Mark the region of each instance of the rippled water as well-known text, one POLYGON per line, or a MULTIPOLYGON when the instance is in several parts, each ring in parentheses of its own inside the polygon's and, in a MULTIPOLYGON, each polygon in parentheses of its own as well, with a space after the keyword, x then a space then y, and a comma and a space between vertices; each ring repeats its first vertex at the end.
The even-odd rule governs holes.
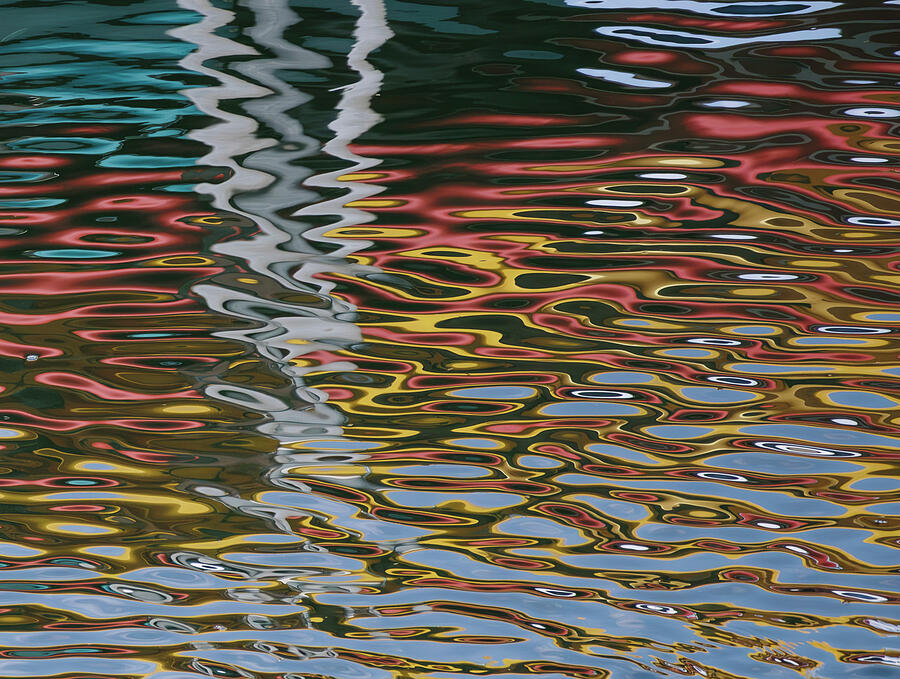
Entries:
POLYGON ((0 68, 4 141, 0 162, 2 437, 0 563, 0 673, 1 677, 126 678, 435 679, 464 676, 619 679, 660 676, 880 678, 897 671, 897 502, 900 280, 897 2, 634 0, 413 1, 409 0, 0 0, 4 24, 0 68))

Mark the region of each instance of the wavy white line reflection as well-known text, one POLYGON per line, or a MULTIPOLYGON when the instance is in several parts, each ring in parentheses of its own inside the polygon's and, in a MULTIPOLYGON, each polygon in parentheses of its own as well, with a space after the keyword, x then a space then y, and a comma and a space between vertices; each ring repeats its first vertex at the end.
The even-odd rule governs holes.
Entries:
MULTIPOLYGON (((267 475, 271 482, 296 489, 282 479, 302 455, 305 466, 315 462, 316 441, 325 455, 341 440, 343 452, 352 449, 352 442, 343 440, 343 414, 326 403, 326 393, 305 386, 303 376, 310 371, 349 371, 357 367, 347 360, 300 368, 291 361, 316 351, 334 351, 361 341, 360 329, 354 324, 355 306, 330 295, 334 283, 317 277, 322 273, 363 274, 379 270, 346 261, 346 256, 369 245, 366 241, 337 239, 324 235, 333 229, 372 221, 372 214, 344 204, 381 192, 381 187, 340 180, 341 175, 375 166, 381 161, 353 153, 347 145, 382 119, 370 108, 383 77, 365 58, 391 36, 380 0, 350 0, 360 11, 347 64, 360 78, 343 91, 330 127, 335 136, 322 144, 307 134, 292 112, 312 97, 279 78, 279 70, 329 68, 328 58, 285 40, 284 31, 301 21, 284 0, 247 0, 255 21, 245 34, 272 55, 263 57, 251 47, 215 34, 234 20, 234 13, 214 7, 206 0, 178 0, 180 6, 204 15, 202 22, 173 30, 172 34, 199 47, 181 62, 183 67, 217 79, 220 86, 184 90, 199 109, 220 122, 190 134, 211 149, 198 163, 231 168, 234 176, 219 184, 199 184, 195 190, 211 195, 213 208, 247 218, 260 229, 250 237, 214 244, 211 250, 241 263, 267 282, 256 289, 240 289, 211 280, 192 288, 212 310, 255 323, 252 329, 216 331, 215 335, 247 343, 291 380, 294 389, 289 398, 252 386, 223 382, 205 386, 206 396, 265 413, 270 420, 257 429, 281 444, 267 475), (302 158, 323 152, 347 162, 341 169, 317 175, 302 166, 302 158), (255 56, 234 67, 245 80, 204 66, 205 61, 231 56, 255 56), (279 302, 271 290, 317 296, 324 304, 310 307, 279 302), (315 227, 301 221, 302 217, 338 216, 338 222, 315 227), (343 190, 339 197, 320 202, 318 188, 343 190), (242 100, 242 116, 221 105, 229 100, 242 100), (317 249, 316 242, 329 243, 328 255, 317 249), (261 137, 261 123, 277 138, 261 137), (304 444, 303 454, 288 445, 304 444), (298 188, 299 179, 309 188, 298 188)), ((191 491, 210 497, 243 513, 268 519, 282 531, 291 532, 285 517, 303 512, 295 507, 287 508, 239 497, 233 490, 194 485, 191 491)))

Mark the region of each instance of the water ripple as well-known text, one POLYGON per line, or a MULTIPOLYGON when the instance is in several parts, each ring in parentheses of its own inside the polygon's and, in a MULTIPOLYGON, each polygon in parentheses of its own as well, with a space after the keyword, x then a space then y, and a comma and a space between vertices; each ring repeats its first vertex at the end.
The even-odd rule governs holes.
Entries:
POLYGON ((5 137, 0 152, 2 338, 0 601, 0 672, 6 677, 302 678, 491 676, 593 679, 656 676, 882 676, 895 667, 898 493, 897 228, 895 44, 887 27, 897 8, 814 1, 736 2, 573 0, 443 5, 393 0, 169 0, 153 3, 78 2, 2 1, 10 25, 0 62, 5 137))

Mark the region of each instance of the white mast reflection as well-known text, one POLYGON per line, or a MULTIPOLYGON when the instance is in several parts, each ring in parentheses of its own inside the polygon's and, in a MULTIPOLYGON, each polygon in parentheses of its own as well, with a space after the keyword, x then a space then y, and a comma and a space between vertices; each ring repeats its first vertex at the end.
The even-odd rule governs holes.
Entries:
MULTIPOLYGON (((205 385, 205 395, 265 413, 270 418, 258 431, 279 441, 279 450, 266 476, 274 484, 303 490, 303 483, 286 478, 293 467, 315 465, 316 458, 341 452, 348 461, 361 456, 353 454, 354 442, 343 438, 343 413, 326 403, 326 393, 304 385, 303 376, 312 371, 348 371, 357 368, 352 362, 340 361, 304 368, 292 364, 291 360, 316 351, 338 350, 363 340, 353 320, 356 307, 330 295, 334 284, 316 277, 320 272, 358 275, 378 269, 348 262, 346 256, 369 245, 368 241, 335 239, 324 235, 331 230, 372 221, 374 215, 344 204, 380 193, 382 187, 338 180, 341 175, 370 168, 381 161, 353 153, 347 146, 381 120, 370 105, 380 88, 383 75, 366 60, 371 53, 391 37, 382 0, 348 0, 360 11, 354 31, 355 43, 347 57, 349 66, 360 77, 342 91, 335 118, 329 125, 335 136, 321 146, 305 133, 299 120, 289 113, 312 97, 279 78, 278 70, 328 68, 329 59, 283 39, 285 30, 301 21, 284 0, 245 0, 257 21, 245 34, 275 56, 247 60, 234 67, 245 79, 204 66, 209 59, 259 54, 255 49, 214 33, 234 20, 234 12, 213 7, 208 0, 177 0, 180 6, 203 15, 201 22, 171 30, 171 34, 198 47, 180 62, 184 68, 218 79, 219 86, 183 90, 200 111, 220 121, 189 135, 211 148, 198 164, 229 167, 234 175, 220 184, 198 184, 196 191, 212 195, 212 207, 244 216, 259 226, 260 232, 252 237, 213 245, 212 251, 247 263, 249 269, 280 289, 315 295, 327 303, 316 307, 287 304, 251 289, 240 289, 209 280, 192 288, 212 310, 255 323, 255 329, 216 331, 217 336, 252 344, 259 354, 275 364, 294 383, 291 399, 247 384, 216 383, 205 385), (348 166, 312 177, 297 160, 321 151, 347 162, 348 166), (297 186, 300 179, 308 187, 343 190, 343 196, 314 203, 319 194, 297 186), (311 228, 295 218, 338 215, 338 222, 311 228), (222 109, 219 103, 241 99, 248 116, 222 109), (315 240, 329 242, 332 251, 324 255, 314 247, 315 240), (311 204, 294 211, 291 220, 279 216, 304 201, 311 204), (261 122, 278 138, 261 138, 261 122), (302 444, 302 453, 292 446, 302 444)), ((202 486, 191 489, 247 514, 268 517, 281 531, 290 532, 286 517, 302 511, 239 497, 228 489, 202 486)))

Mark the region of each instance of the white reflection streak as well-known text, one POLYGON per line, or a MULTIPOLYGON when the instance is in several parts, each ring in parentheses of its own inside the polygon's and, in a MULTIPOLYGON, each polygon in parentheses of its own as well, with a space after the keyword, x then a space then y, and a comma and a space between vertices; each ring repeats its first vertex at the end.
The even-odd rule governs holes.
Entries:
MULTIPOLYGON (((336 117, 328 126, 336 135, 322 146, 322 150, 330 155, 348 161, 350 166, 308 178, 303 184, 326 189, 338 189, 344 192, 338 197, 306 206, 294 212, 292 216, 339 216, 338 221, 304 231, 304 240, 343 244, 331 257, 344 256, 369 246, 370 242, 357 239, 343 241, 326 235, 329 231, 370 222, 376 218, 372 213, 346 206, 349 202, 372 196, 385 190, 382 186, 341 180, 343 175, 364 170, 380 164, 380 159, 360 156, 348 148, 351 143, 383 119, 372 107, 372 100, 380 91, 383 75, 366 60, 369 55, 394 35, 387 24, 383 0, 349 0, 360 12, 353 34, 355 41, 347 57, 348 66, 359 75, 359 79, 342 90, 336 117)), ((296 490, 308 491, 308 487, 293 477, 298 466, 309 468, 317 464, 315 451, 332 461, 336 452, 340 453, 344 462, 361 461, 365 455, 353 453, 353 442, 346 441, 336 450, 325 441, 316 445, 323 437, 308 436, 302 453, 283 448, 274 460, 280 465, 267 472, 267 478, 272 484, 296 490)), ((316 285, 322 293, 330 293, 335 284, 314 277, 318 272, 334 271, 334 265, 325 258, 307 261, 294 277, 303 282, 316 285)), ((357 273, 380 271, 375 267, 346 264, 344 269, 357 273)), ((327 432, 333 442, 341 432, 332 430, 327 432)), ((353 324, 354 340, 360 341, 359 329, 353 324)), ((323 365, 316 370, 335 368, 323 365)), ((331 466, 333 461, 318 463, 331 466)), ((343 484, 351 481, 343 477, 343 484)))
POLYGON ((348 55, 348 64, 361 78, 342 91, 337 118, 328 125, 336 135, 323 146, 323 150, 331 155, 353 163, 352 167, 318 175, 309 179, 306 184, 317 187, 350 189, 350 193, 328 201, 324 201, 297 211, 294 215, 340 215, 340 222, 306 232, 315 238, 328 230, 365 223, 374 220, 374 215, 359 209, 346 207, 345 203, 374 195, 382 191, 384 187, 368 184, 339 181, 341 175, 367 169, 380 163, 379 159, 360 156, 349 149, 349 144, 383 119, 373 110, 371 105, 381 86, 384 75, 367 61, 367 57, 394 35, 387 24, 383 0, 349 0, 360 12, 354 33, 355 43, 348 55))
POLYGON ((178 64, 187 70, 209 76, 220 82, 220 86, 192 88, 180 91, 202 112, 221 121, 206 128, 192 131, 189 136, 209 146, 211 150, 197 162, 205 164, 229 167, 235 175, 220 184, 198 184, 197 191, 212 195, 214 207, 230 210, 230 198, 235 192, 263 188, 271 179, 264 173, 246 169, 237 164, 236 157, 275 144, 274 139, 259 139, 256 135, 259 125, 253 118, 221 110, 219 101, 240 98, 257 98, 272 94, 270 90, 204 66, 205 61, 222 57, 244 55, 259 55, 255 49, 215 34, 216 30, 225 26, 233 19, 233 12, 216 8, 206 0, 177 0, 177 4, 185 9, 201 14, 204 18, 198 23, 183 26, 167 31, 172 36, 196 45, 197 49, 184 57, 178 64))
MULTIPOLYGON (((231 168, 233 176, 221 184, 198 184, 197 191, 212 195, 212 207, 247 217, 259 226, 261 232, 250 238, 213 245, 212 251, 248 262, 249 268, 284 287, 318 295, 330 303, 325 309, 286 304, 207 281, 193 288, 212 310, 254 321, 260 329, 217 331, 215 335, 252 343, 261 355, 278 364, 294 383, 294 395, 308 405, 297 409, 277 395, 248 386, 222 382, 206 386, 205 395, 264 412, 272 419, 257 429, 283 444, 341 439, 343 415, 325 403, 326 393, 305 387, 301 376, 313 370, 348 371, 357 366, 345 360, 303 369, 291 364, 292 359, 314 351, 337 349, 362 340, 359 328, 349 320, 355 311, 354 305, 328 296, 334 284, 315 277, 318 273, 339 271, 354 274, 378 269, 349 263, 345 256, 370 244, 359 240, 339 240, 323 235, 330 230, 371 221, 374 215, 343 204, 384 190, 380 187, 337 180, 342 174, 372 167, 381 161, 352 153, 347 145, 382 119, 370 106, 382 83, 382 74, 365 61, 368 55, 390 37, 381 0, 349 0, 360 10, 348 63, 360 78, 343 91, 334 121, 329 126, 335 135, 321 150, 348 162, 351 166, 306 179, 307 186, 343 188, 345 195, 297 210, 293 215, 339 215, 339 222, 312 229, 278 216, 278 211, 317 197, 310 191, 296 188, 296 181, 303 178, 303 169, 293 160, 318 151, 316 141, 304 134, 299 121, 288 112, 311 98, 278 78, 277 70, 288 68, 327 68, 327 58, 283 40, 283 31, 299 21, 285 0, 248 0, 257 23, 246 33, 276 57, 252 59, 235 67, 248 81, 204 66, 208 59, 259 54, 254 48, 214 34, 233 20, 235 13, 213 7, 207 0, 177 0, 180 6, 203 15, 201 22, 171 30, 171 34, 198 47, 180 62, 183 68, 215 78, 221 85, 182 91, 200 110, 220 122, 189 135, 211 147, 199 163, 231 168), (221 101, 240 99, 253 117, 224 111, 219 105, 221 101), (318 240, 341 246, 326 256, 320 253, 309 242, 318 240), (259 138, 259 120, 265 123, 280 139, 259 138)), ((213 487, 196 490, 245 513, 268 516, 283 530, 290 530, 284 517, 299 511, 243 499, 213 487)), ((280 478, 292 465, 295 450, 283 446, 269 477, 280 478)))

